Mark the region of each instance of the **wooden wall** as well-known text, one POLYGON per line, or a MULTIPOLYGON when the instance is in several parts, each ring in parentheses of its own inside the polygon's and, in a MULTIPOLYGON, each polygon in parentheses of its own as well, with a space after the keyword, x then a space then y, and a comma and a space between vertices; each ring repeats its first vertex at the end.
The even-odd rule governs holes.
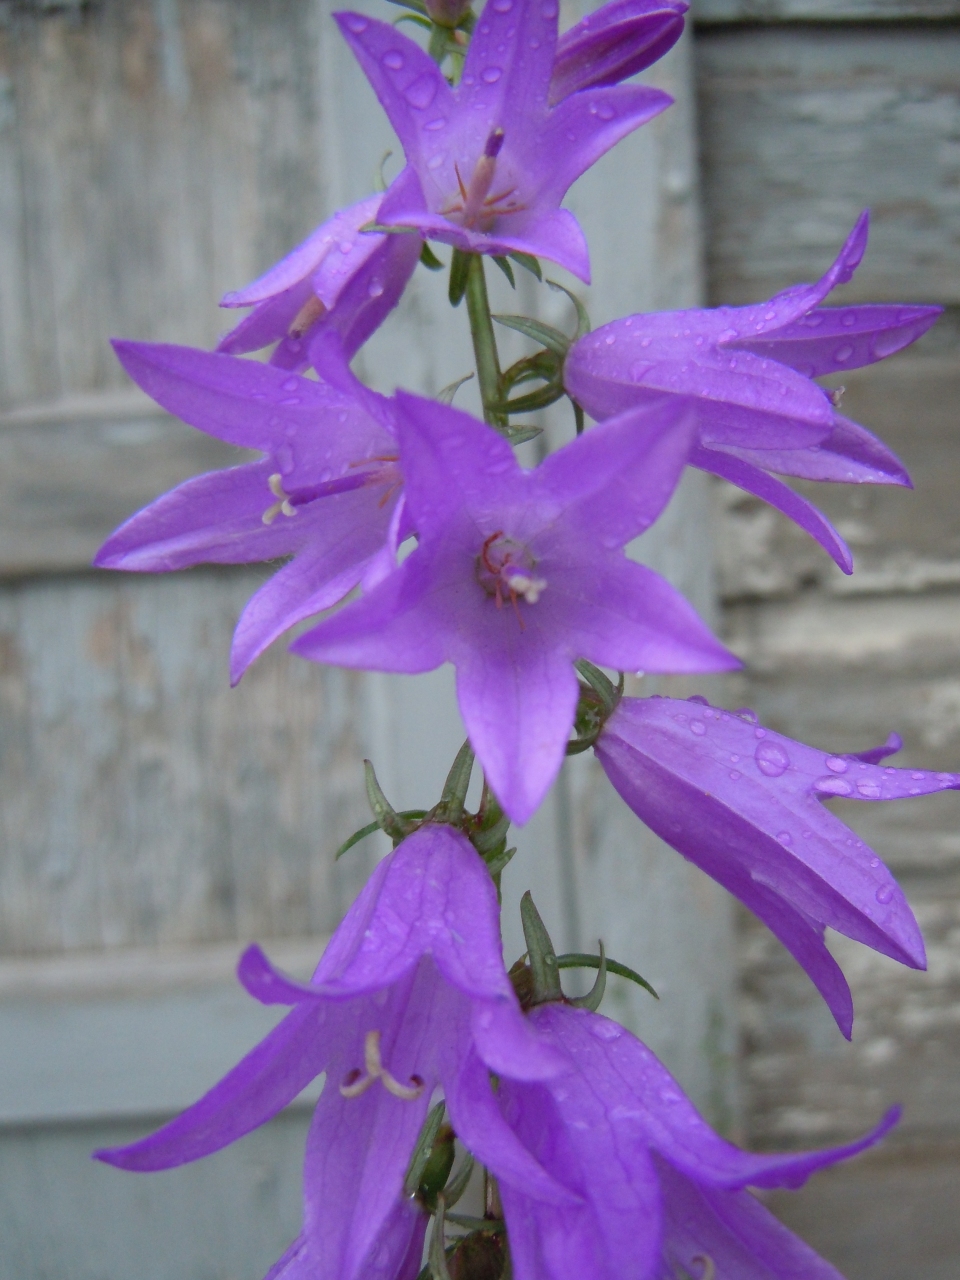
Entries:
MULTIPOLYGON (((917 347, 877 367, 845 375, 844 412, 878 432, 905 460, 917 485, 914 492, 803 485, 837 524, 855 552, 856 573, 847 579, 792 524, 731 490, 722 494, 721 587, 729 639, 749 664, 738 695, 778 730, 831 749, 853 749, 882 741, 892 728, 904 736, 903 764, 960 770, 960 420, 960 4, 898 0, 699 0, 696 49, 709 288, 713 302, 745 302, 822 273, 862 207, 872 208, 871 246, 854 280, 836 298, 941 302, 948 312, 917 347)), ((802 1194, 777 1198, 777 1210, 854 1280, 947 1280, 960 1272, 960 898, 960 796, 953 793, 887 807, 849 804, 841 811, 900 876, 925 933, 930 973, 915 974, 841 939, 835 948, 854 989, 857 1019, 852 1046, 843 1043, 804 976, 765 931, 745 916, 740 924, 743 1101, 747 1136, 762 1145, 826 1143, 865 1129, 895 1100, 905 1104, 904 1121, 881 1153, 816 1179, 802 1194)))

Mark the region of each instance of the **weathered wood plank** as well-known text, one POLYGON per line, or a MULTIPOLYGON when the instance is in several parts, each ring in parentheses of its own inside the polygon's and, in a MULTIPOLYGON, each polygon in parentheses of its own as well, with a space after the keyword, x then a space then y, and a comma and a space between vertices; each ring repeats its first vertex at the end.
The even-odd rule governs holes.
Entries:
POLYGON ((870 206, 873 216, 871 246, 846 297, 956 303, 960 276, 960 214, 955 195, 959 161, 954 140, 960 127, 960 31, 953 27, 910 29, 909 36, 894 29, 797 29, 704 30, 696 44, 704 191, 710 236, 708 258, 711 298, 732 304, 762 298, 796 281, 814 279, 825 269, 863 207, 870 206))
POLYGON ((887 21, 903 20, 911 22, 933 19, 950 19, 960 16, 960 4, 955 0, 693 0, 692 9, 694 21, 702 25, 753 22, 794 22, 799 21, 825 23, 887 21))

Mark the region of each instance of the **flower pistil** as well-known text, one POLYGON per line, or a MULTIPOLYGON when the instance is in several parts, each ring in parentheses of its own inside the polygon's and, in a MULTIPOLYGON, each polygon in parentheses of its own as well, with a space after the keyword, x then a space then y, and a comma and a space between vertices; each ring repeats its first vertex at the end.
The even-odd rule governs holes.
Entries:
POLYGON ((380 1030, 371 1030, 366 1033, 364 1044, 365 1072, 355 1067, 340 1085, 340 1092, 343 1097, 354 1098, 361 1096, 377 1079, 381 1080, 385 1089, 394 1096, 405 1101, 413 1101, 421 1095, 425 1086, 424 1080, 418 1075, 411 1075, 409 1085, 402 1085, 382 1063, 380 1047, 380 1030))

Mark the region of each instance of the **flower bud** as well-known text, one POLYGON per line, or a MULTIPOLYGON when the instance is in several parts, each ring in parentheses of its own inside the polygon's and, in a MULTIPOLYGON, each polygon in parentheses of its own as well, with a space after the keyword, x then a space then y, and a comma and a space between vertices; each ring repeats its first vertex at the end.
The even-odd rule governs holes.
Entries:
POLYGON ((470 0, 425 0, 426 9, 429 16, 436 25, 452 29, 457 27, 470 9, 470 0))
POLYGON ((688 8, 687 0, 612 0, 565 33, 558 42, 549 98, 554 104, 580 90, 616 84, 654 63, 672 47, 683 30, 683 15, 688 8))

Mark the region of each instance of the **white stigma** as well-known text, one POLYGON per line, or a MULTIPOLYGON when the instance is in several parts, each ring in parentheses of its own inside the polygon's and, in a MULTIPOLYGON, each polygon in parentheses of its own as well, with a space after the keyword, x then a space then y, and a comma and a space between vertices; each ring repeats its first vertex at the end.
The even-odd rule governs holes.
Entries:
POLYGON ((380 1049, 380 1033, 377 1029, 366 1032, 364 1047, 365 1072, 353 1071, 340 1086, 340 1094, 347 1098, 360 1097, 378 1078, 389 1093, 403 1101, 413 1101, 421 1095, 425 1086, 423 1081, 417 1076, 410 1076, 410 1085, 403 1085, 383 1066, 380 1049))
POLYGON ((283 488, 282 477, 278 472, 269 477, 268 482, 270 490, 278 500, 265 511, 262 516, 262 523, 268 526, 281 514, 291 518, 297 514, 297 509, 291 505, 290 498, 283 488))
POLYGON ((536 604, 547 585, 546 580, 535 576, 518 567, 510 566, 502 571, 503 576, 510 590, 522 597, 530 604, 536 604))

